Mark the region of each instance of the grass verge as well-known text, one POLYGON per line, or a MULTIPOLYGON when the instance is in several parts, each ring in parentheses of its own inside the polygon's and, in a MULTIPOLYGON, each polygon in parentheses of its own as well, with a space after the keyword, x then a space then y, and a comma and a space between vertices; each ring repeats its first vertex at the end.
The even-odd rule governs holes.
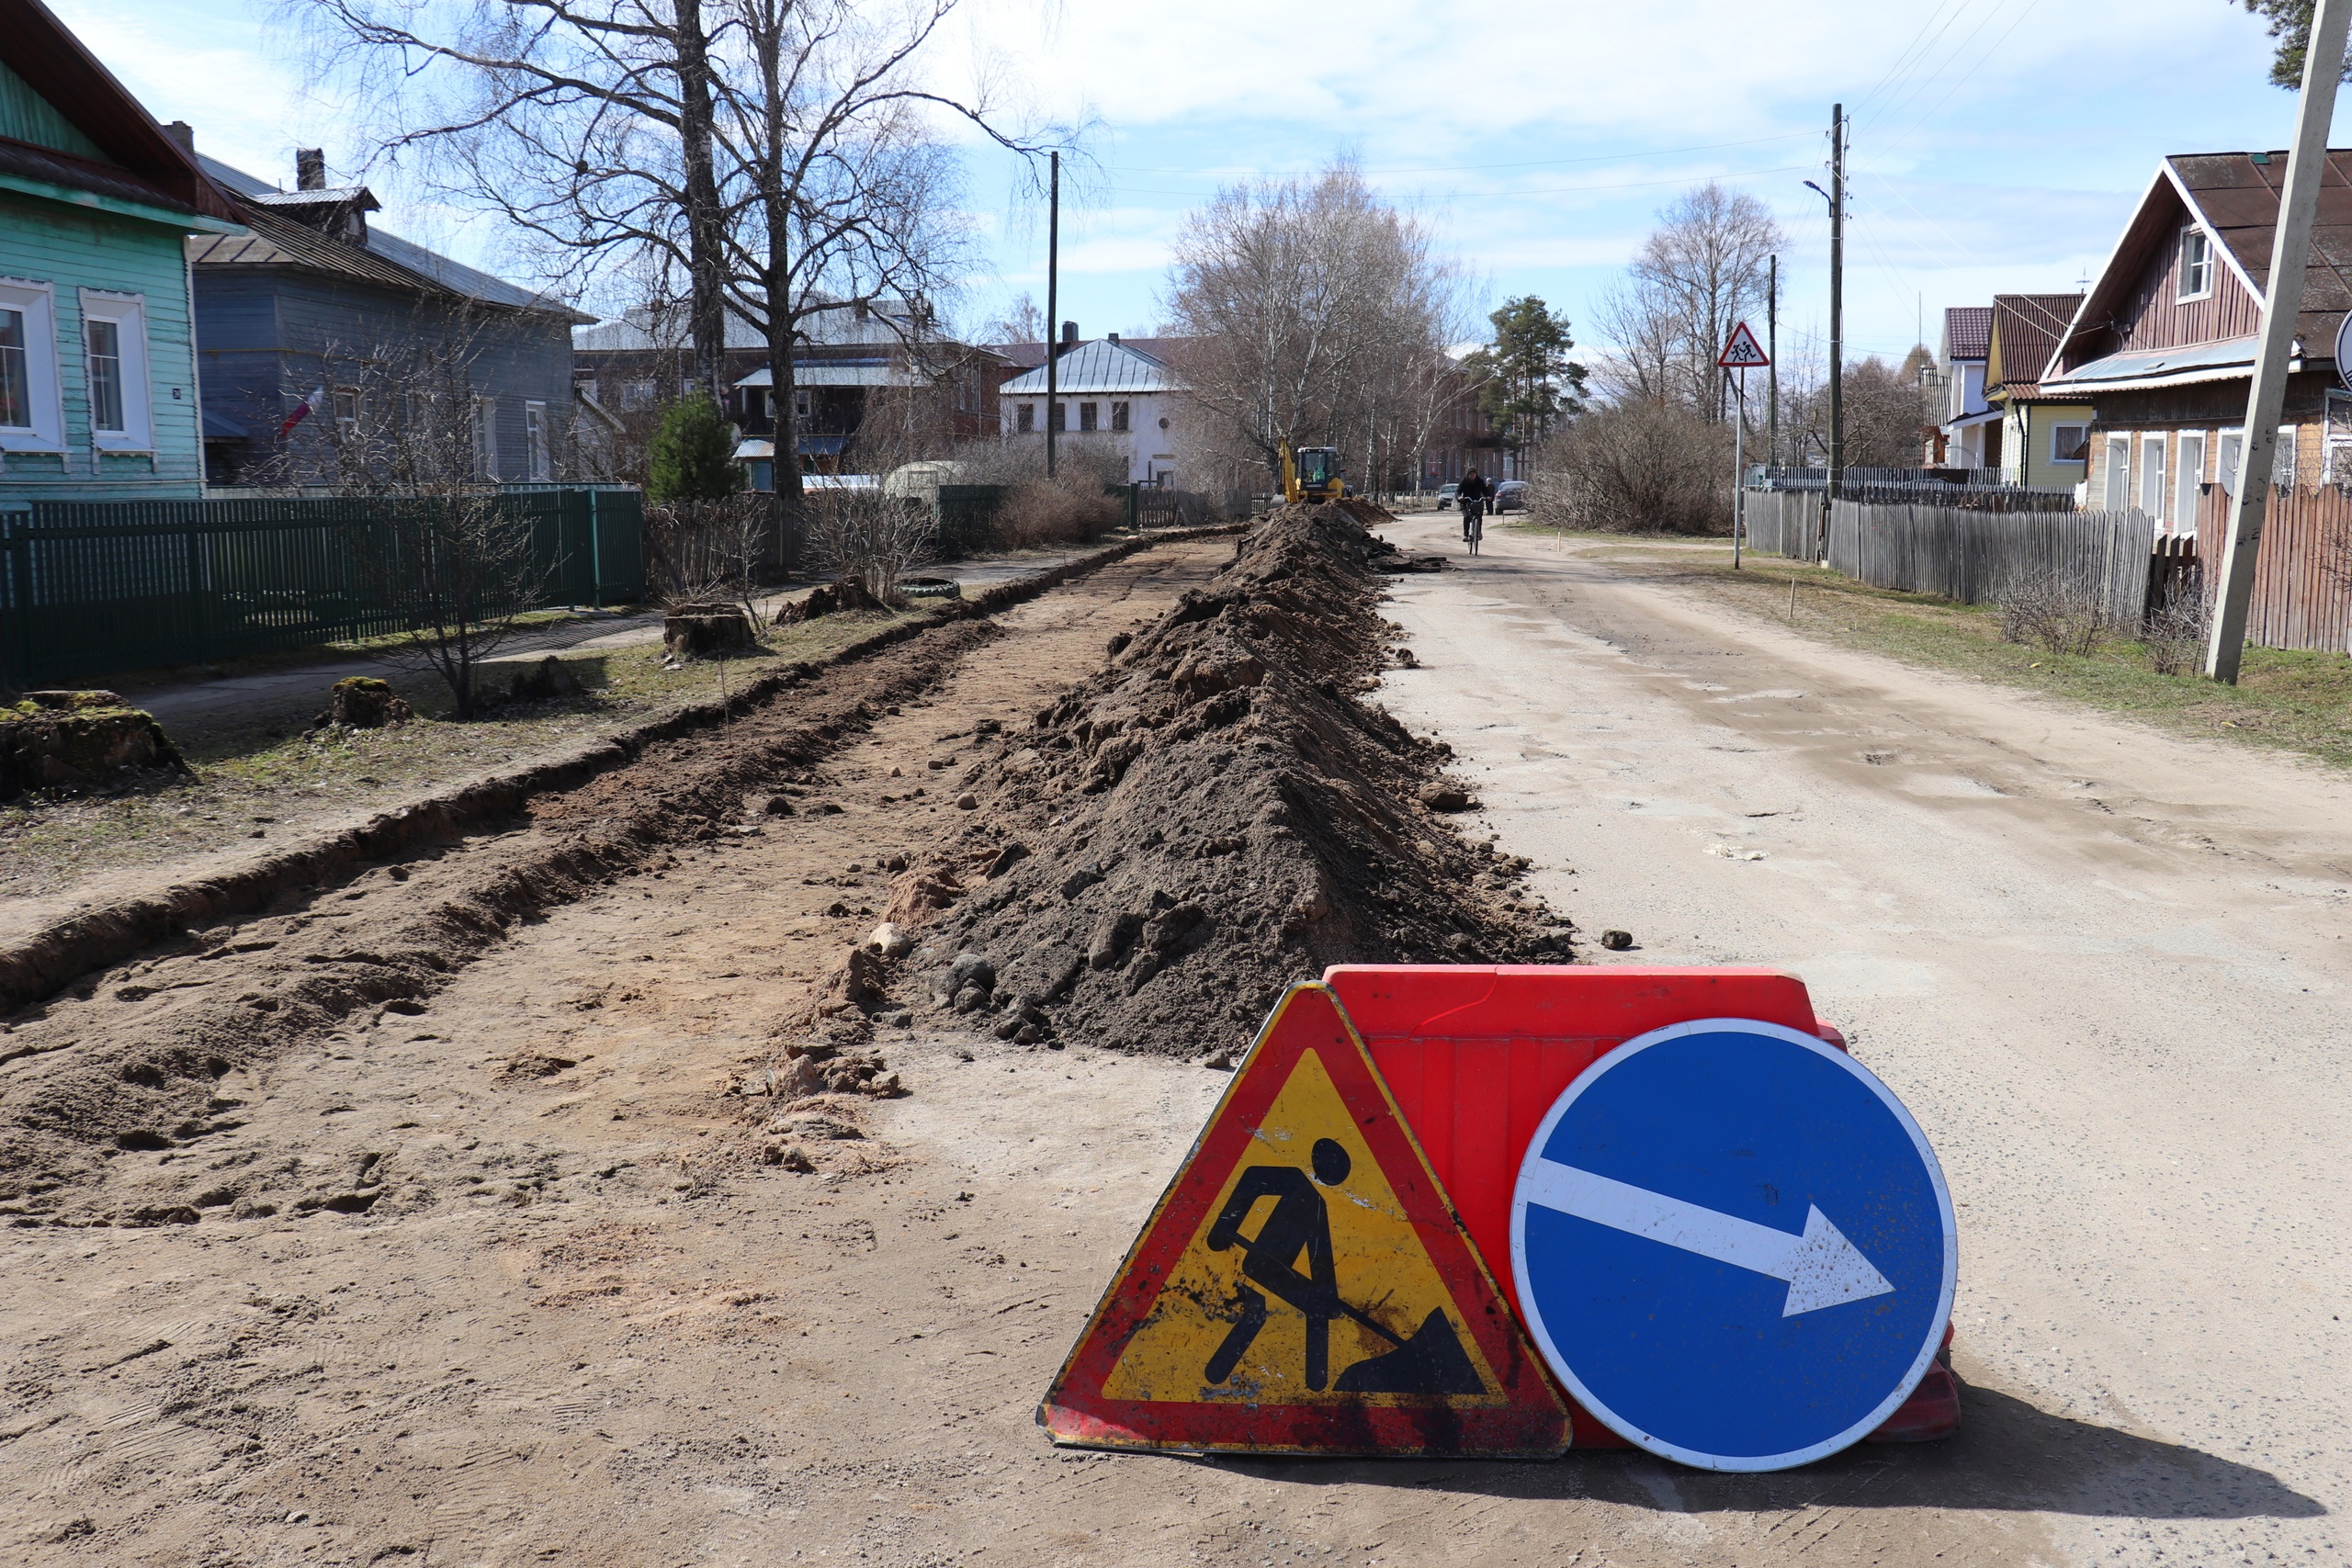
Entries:
POLYGON ((286 837, 326 817, 385 808, 428 791, 628 728, 666 709, 740 689, 784 662, 819 660, 895 622, 931 613, 842 615, 772 629, 757 655, 667 671, 659 642, 559 655, 585 690, 574 698, 505 709, 469 724, 449 720, 450 701, 437 680, 394 676, 396 688, 419 710, 415 721, 378 730, 300 732, 253 723, 177 729, 173 736, 196 774, 192 780, 106 795, 23 799, 0 807, 0 899, 46 897, 90 877, 258 840, 286 837))
POLYGON ((2144 644, 2115 638, 2084 658, 2003 642, 1999 610, 1871 587, 1826 570, 1751 553, 1741 570, 1733 570, 1727 542, 1646 541, 1571 535, 1580 552, 1634 569, 1650 581, 1700 588, 1748 613, 1821 639, 1995 683, 2065 699, 2183 734, 2264 746, 2301 753, 2337 768, 2352 767, 2352 656, 2248 648, 2237 686, 2222 685, 2193 675, 2164 676, 2152 670, 2144 644))

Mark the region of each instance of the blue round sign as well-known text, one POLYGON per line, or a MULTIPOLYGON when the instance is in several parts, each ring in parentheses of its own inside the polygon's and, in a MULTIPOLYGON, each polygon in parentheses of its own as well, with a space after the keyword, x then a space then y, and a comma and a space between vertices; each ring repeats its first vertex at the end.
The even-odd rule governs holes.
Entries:
POLYGON ((1891 1090, 1851 1057, 1809 1034, 1758 1021, 1718 1019, 1680 1023, 1626 1041, 1562 1092, 1527 1145, 1510 1213, 1512 1265, 1526 1322, 1545 1360, 1589 1413, 1639 1448, 1696 1467, 1741 1472, 1788 1469, 1843 1450, 1881 1425, 1911 1393, 1933 1362, 1950 1317, 1957 1279, 1957 1229, 1942 1172, 1922 1132, 1891 1090))

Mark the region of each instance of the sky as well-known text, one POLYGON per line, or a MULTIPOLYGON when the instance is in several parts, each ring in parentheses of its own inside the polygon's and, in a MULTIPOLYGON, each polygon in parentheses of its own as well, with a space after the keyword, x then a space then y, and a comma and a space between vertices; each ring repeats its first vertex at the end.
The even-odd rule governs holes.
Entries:
MULTIPOLYGON (((1943 307, 1987 302, 1994 292, 2069 291, 2098 269, 2163 154, 2285 145, 2295 96, 2267 83, 2271 40, 2235 0, 2132 0, 2129 6, 2052 0, 1697 0, 1630 5, 1573 0, 966 0, 929 63, 943 85, 984 78, 1006 87, 1008 107, 1038 118, 1091 125, 1063 209, 1059 312, 1085 333, 1146 333, 1164 321, 1168 248, 1186 215, 1223 186, 1255 176, 1305 175, 1343 153, 1482 277, 1482 309, 1532 292, 1568 317, 1581 349, 1604 350, 1586 324, 1665 205, 1710 178, 1764 200, 1786 233, 1781 333, 1784 360, 1826 335, 1827 205, 1802 182, 1824 183, 1831 104, 1852 115, 1846 291, 1849 355, 1901 356, 1921 334, 1934 346, 1943 307)), ((159 120, 189 120, 205 152, 289 185, 295 147, 322 145, 338 177, 368 163, 352 105, 305 83, 294 40, 272 24, 265 0, 48 0, 159 120)), ((954 314, 975 328, 1023 293, 1045 300, 1046 223, 1011 158, 976 145, 967 152, 965 209, 985 257, 954 314)), ((514 276, 523 275, 496 225, 436 207, 395 176, 377 178, 384 227, 514 276)))

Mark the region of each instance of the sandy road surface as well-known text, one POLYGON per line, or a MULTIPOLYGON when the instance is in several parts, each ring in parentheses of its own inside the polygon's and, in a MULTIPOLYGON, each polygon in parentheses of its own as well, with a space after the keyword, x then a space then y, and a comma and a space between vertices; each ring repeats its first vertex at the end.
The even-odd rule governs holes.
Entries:
MULTIPOLYGON (((119 1228, 0 1230, 0 1560, 45 1564, 1938 1564, 2336 1560, 2335 1255, 2320 953, 2259 964, 2231 944, 2269 897, 2315 931, 2339 913, 2320 895, 2233 893, 2241 871, 2165 914, 2154 866, 2256 852, 2115 844, 2101 870, 2035 817, 2010 828, 1990 812, 2091 813, 2067 796, 1909 795, 1876 781, 1940 755, 1928 695, 1897 725, 1858 665, 1829 697, 1713 697, 1829 687, 1822 677, 1659 674, 1512 593, 1506 545, 1480 573, 1403 580, 1395 611, 1432 668, 1392 677, 1390 701, 1464 750, 1508 840, 1542 857, 1554 898, 1591 923, 1629 924, 1659 952, 1796 959, 1937 1135, 1970 1210, 1960 1364, 1973 1386, 1962 1438, 1923 1449, 1865 1448, 1782 1477, 1707 1478, 1621 1451, 1539 1464, 1222 1462, 1056 1453, 1031 1424, 1035 1400, 1225 1078, 1197 1066, 884 1031, 878 1042, 912 1097, 836 1109, 865 1136, 826 1142, 816 1176, 746 1163, 741 1106, 717 1090, 879 899, 873 858, 945 827, 944 789, 910 804, 908 781, 953 778, 977 717, 1019 718, 1100 658, 1104 638, 1203 579, 1227 551, 1218 541, 1141 556, 1018 609, 923 701, 849 737, 808 787, 842 810, 694 846, 510 933, 416 1014, 346 1029, 222 1083, 228 1126, 178 1150, 123 1152, 109 1181, 161 1181, 167 1156, 300 1187, 381 1189, 370 1210, 119 1228), (2092 965, 2140 997, 2128 1021, 2084 1025, 2092 965), (1831 767, 1853 726, 1901 761, 1831 767), (1768 860, 1705 857, 1719 816, 1768 860), (577 1063, 543 1077, 498 1071, 526 1050, 577 1063), (2203 1093, 2175 1091, 2184 1062, 2220 1056, 2203 1093), (2010 943, 1991 982, 1969 953, 2010 943)), ((1696 649, 1726 635, 1670 604, 1528 570, 1523 590, 1696 649)), ((2264 810, 2208 788, 2204 835, 2236 847, 2264 810)), ((2030 748, 1953 763, 1949 775, 2018 785, 2030 748)))
POLYGON ((1401 542, 1452 550, 1462 570, 1403 581, 1396 610, 1425 667, 1389 677, 1391 709, 1455 744, 1507 847, 1537 859, 1536 885, 1587 927, 1631 930, 1646 962, 1764 962, 1792 967, 1929 1130, 1951 1180, 1963 1230, 1957 1366, 1971 1385, 1969 1459, 1934 1485, 1919 1482, 1923 1455, 1893 1450, 1878 1485, 1951 1510, 1933 1521, 1882 1514, 1865 1526, 1895 1562, 1930 1560, 1906 1540, 1982 1562, 2344 1562, 2352 1552, 2346 1322, 2352 1315, 2352 1201, 2342 1180, 2352 1023, 2352 783, 2275 755, 2187 740, 1815 643, 1539 539, 1491 531, 1477 562, 1462 561, 1451 518, 1415 519, 1389 532, 1401 542), (1996 1483, 2005 1461, 2031 1479, 1996 1483))

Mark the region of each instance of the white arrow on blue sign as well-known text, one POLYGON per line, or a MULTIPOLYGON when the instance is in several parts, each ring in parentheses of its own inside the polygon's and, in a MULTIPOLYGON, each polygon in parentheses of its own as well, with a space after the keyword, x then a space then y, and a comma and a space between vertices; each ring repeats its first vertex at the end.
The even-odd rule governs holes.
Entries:
POLYGON ((1524 1317, 1544 1359, 1590 1414, 1639 1448, 1701 1468, 1747 1472, 1791 1468, 1843 1450, 1882 1424, 1915 1390, 1939 1351, 1956 1287, 1958 1237, 1942 1171, 1917 1123, 1882 1081, 1849 1055, 1804 1032, 1752 1020, 1709 1020, 1676 1024, 1624 1043, 1563 1090, 1530 1142, 1513 1200, 1511 1260, 1524 1317))

